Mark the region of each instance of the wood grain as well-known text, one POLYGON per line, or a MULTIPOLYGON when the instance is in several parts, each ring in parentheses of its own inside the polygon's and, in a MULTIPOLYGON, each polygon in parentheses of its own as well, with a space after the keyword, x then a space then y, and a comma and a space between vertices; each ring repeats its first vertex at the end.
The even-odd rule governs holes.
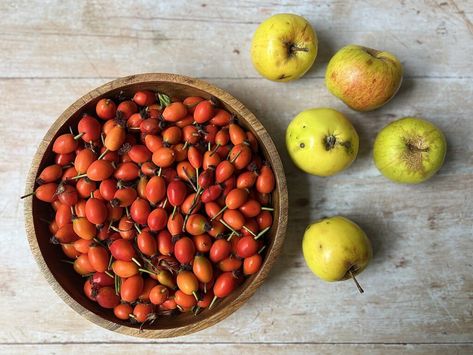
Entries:
MULTIPOLYGON (((473 172, 470 108, 462 102, 473 97, 473 89, 467 79, 429 79, 407 80, 396 99, 384 108, 369 114, 356 114, 347 109, 326 91, 321 80, 311 80, 309 85, 299 82, 281 86, 264 80, 216 80, 211 82, 231 92, 256 113, 273 138, 283 160, 289 189, 289 223, 287 237, 282 254, 266 281, 244 307, 217 326, 186 337, 178 338, 180 342, 211 342, 217 339, 233 342, 244 340, 250 342, 371 342, 406 343, 471 342, 473 330, 472 313, 473 282, 471 257, 472 249, 471 236, 473 191, 471 187, 473 172), (359 157, 348 171, 329 179, 309 176, 296 171, 284 150, 284 127, 300 109, 317 105, 333 107, 342 111, 352 120, 360 134, 362 143, 359 157), (413 187, 392 184, 381 176, 372 163, 370 149, 377 131, 395 117, 421 113, 441 127, 446 134, 449 146, 446 164, 432 180, 424 184, 413 187), (328 284, 316 279, 305 266, 300 250, 300 243, 304 227, 314 219, 333 214, 347 215, 362 225, 373 242, 375 251, 373 262, 359 278, 367 292, 360 297, 351 283, 328 284), (448 105, 433 105, 447 101, 448 105), (272 95, 276 87, 279 95, 272 95)), ((48 127, 69 103, 82 93, 100 85, 104 81, 87 79, 69 80, 0 80, 0 91, 4 93, 5 112, 17 112, 17 119, 12 122, 0 121, 0 132, 12 132, 2 137, 0 168, 2 199, 0 203, 0 215, 4 224, 1 242, 5 248, 16 250, 0 260, 0 275, 6 284, 0 291, 6 309, 15 310, 15 323, 8 317, 0 318, 0 342, 20 342, 89 341, 99 336, 102 341, 122 341, 124 337, 103 330, 82 319, 60 301, 39 273, 28 249, 23 228, 22 205, 18 199, 23 190, 26 174, 36 147, 48 127), (58 94, 31 97, 30 92, 42 92, 47 90, 58 94), (28 109, 18 110, 15 103, 29 100, 28 109), (21 307, 17 307, 18 300, 28 300, 21 307), (24 122, 30 122, 26 131, 24 122)))
POLYGON ((0 34, 0 91, 2 95, 0 125, 0 191, 1 251, 7 251, 0 260, 0 298, 4 315, 0 320, 0 343, 14 343, 0 348, 3 353, 78 351, 100 338, 99 348, 110 352, 139 343, 137 349, 150 352, 161 348, 172 353, 177 351, 228 352, 335 353, 471 353, 473 340, 473 234, 473 155, 472 86, 473 68, 470 63, 473 52, 471 28, 473 4, 470 0, 400 0, 272 2, 251 0, 238 2, 220 1, 127 4, 124 0, 112 3, 95 1, 73 2, 0 2, 2 30, 0 34), (174 72, 203 78, 233 94, 257 115, 274 140, 284 164, 290 196, 288 233, 283 252, 265 283, 241 309, 217 325, 190 336, 149 344, 137 339, 102 330, 71 311, 50 289, 30 255, 23 226, 21 196, 31 159, 47 129, 65 108, 86 92, 119 76, 148 71, 174 72), (358 43, 391 50, 401 58, 408 76, 394 100, 380 110, 367 114, 354 113, 327 92, 322 79, 328 58, 340 47, 348 43, 358 43), (284 130, 292 117, 305 108, 323 106, 337 108, 352 120, 361 137, 360 154, 353 166, 339 175, 326 180, 302 174, 294 168, 284 149, 284 130), (371 147, 376 134, 388 121, 408 115, 417 115, 430 119, 446 133, 449 149, 445 165, 431 181, 415 187, 395 185, 381 177, 371 160, 371 147), (360 297, 351 283, 327 284, 315 279, 306 268, 299 248, 304 227, 313 219, 341 213, 359 222, 374 242, 375 260, 359 278, 367 292, 360 297), (288 84, 273 83, 258 77, 249 60, 249 41, 258 22, 276 12, 296 12, 308 17, 320 36, 320 54, 313 69, 302 80, 288 84))
POLYGON ((170 4, 166 2, 144 1, 135 7, 125 0, 109 2, 105 1, 53 1, 47 6, 37 5, 32 9, 29 1, 0 2, 3 29, 0 34, 0 51, 8 53, 15 47, 15 56, 4 55, 0 64, 0 74, 5 77, 101 77, 110 79, 141 72, 174 72, 195 77, 259 78, 249 59, 249 48, 252 35, 259 22, 274 13, 287 12, 300 13, 307 17, 317 32, 320 42, 318 60, 306 78, 323 77, 326 63, 335 50, 349 43, 356 43, 392 51, 402 60, 408 77, 457 77, 471 75, 470 59, 473 55, 472 37, 473 33, 471 28, 473 2, 469 1, 368 0, 363 2, 339 0, 321 1, 243 1, 236 4, 231 1, 174 1, 170 4))
POLYGON ((9 355, 13 353, 28 353, 41 351, 56 354, 67 353, 73 355, 80 355, 99 351, 102 354, 126 355, 131 353, 154 354, 158 351, 169 355, 186 353, 190 355, 206 353, 224 353, 229 355, 250 354, 255 353, 263 355, 282 354, 322 354, 331 355, 346 354, 365 355, 384 354, 388 355, 403 354, 422 354, 435 355, 454 354, 459 355, 470 354, 473 349, 471 345, 454 344, 428 345, 423 344, 415 345, 357 344, 236 344, 231 347, 227 344, 136 344, 123 343, 119 344, 82 344, 78 345, 68 344, 48 344, 42 345, 24 344, 0 345, 0 354, 9 355))

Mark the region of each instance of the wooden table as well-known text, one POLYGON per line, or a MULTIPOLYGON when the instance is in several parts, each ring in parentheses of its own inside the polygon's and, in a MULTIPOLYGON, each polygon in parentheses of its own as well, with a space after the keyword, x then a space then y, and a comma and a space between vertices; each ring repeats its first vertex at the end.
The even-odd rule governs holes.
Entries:
POLYGON ((1 227, 0 292, 0 352, 5 354, 30 352, 83 353, 94 351, 125 353, 133 351, 198 354, 209 352, 234 354, 256 352, 264 354, 281 353, 467 353, 473 352, 473 138, 473 65, 473 2, 468 0, 420 1, 399 0, 290 2, 246 1, 172 1, 114 2, 80 1, 34 2, 0 1, 0 81, 1 103, 0 134, 0 217, 1 227), (233 93, 256 114, 276 141, 286 169, 290 196, 289 228, 283 253, 266 282, 242 309, 212 328, 187 337, 153 341, 123 336, 99 328, 80 317, 56 296, 40 274, 28 248, 23 225, 21 196, 30 160, 48 127, 68 105, 86 92, 117 77, 141 72, 173 72, 202 78, 233 93), (284 148, 285 126, 301 109, 330 106, 348 115, 361 135, 360 155, 352 167, 333 178, 318 178, 296 171, 284 148), (351 111, 327 91, 323 79, 327 62, 336 49, 351 42, 393 51, 405 65, 405 81, 395 99, 380 110, 363 114, 351 111), (417 186, 399 186, 384 179, 374 166, 370 151, 377 132, 391 120, 408 115, 424 116, 439 126, 446 134, 449 146, 445 165, 432 180, 417 186), (366 292, 360 296, 351 282, 328 284, 316 279, 306 267, 301 252, 301 239, 305 226, 314 219, 335 214, 345 215, 360 223, 374 243, 374 261, 359 278, 366 292), (282 12, 300 13, 309 19, 319 35, 320 47, 316 64, 302 80, 289 83, 274 83, 260 77, 252 67, 249 55, 250 38, 259 23, 270 15, 282 12))

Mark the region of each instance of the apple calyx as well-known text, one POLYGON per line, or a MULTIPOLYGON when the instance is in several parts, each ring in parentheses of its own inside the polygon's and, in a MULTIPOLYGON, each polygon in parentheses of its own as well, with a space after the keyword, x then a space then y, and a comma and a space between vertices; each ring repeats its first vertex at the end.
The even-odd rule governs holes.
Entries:
POLYGON ((422 153, 429 152, 429 147, 426 145, 424 140, 420 137, 414 137, 416 138, 409 139, 405 141, 406 150, 403 155, 403 157, 406 163, 412 170, 419 171, 423 171, 423 166, 422 162, 423 158, 422 153))
POLYGON ((353 267, 351 267, 348 271, 348 272, 350 276, 353 280, 354 281, 357 288, 359 292, 360 293, 364 293, 364 291, 360 284, 359 283, 356 278, 352 271, 353 267))
POLYGON ((336 143, 336 137, 333 135, 327 135, 326 137, 325 135, 324 143, 325 149, 328 151, 334 148, 336 143))

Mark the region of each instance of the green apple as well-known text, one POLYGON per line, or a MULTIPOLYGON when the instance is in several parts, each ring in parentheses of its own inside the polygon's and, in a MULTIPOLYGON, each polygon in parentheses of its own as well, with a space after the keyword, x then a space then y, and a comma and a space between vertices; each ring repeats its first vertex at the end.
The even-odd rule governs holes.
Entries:
POLYGON ((256 70, 263 76, 268 79, 275 81, 288 81, 297 79, 303 76, 310 68, 313 64, 317 55, 318 43, 316 34, 308 21, 303 17, 293 14, 277 14, 267 19, 259 26, 254 34, 251 45, 251 59, 256 70))
POLYGON ((357 155, 359 146, 359 138, 355 129, 348 119, 338 111, 328 108, 314 108, 302 112, 297 115, 288 126, 286 133, 286 147, 291 158, 297 167, 306 172, 314 175, 323 176, 328 176, 336 174, 346 168, 353 162, 357 155))
POLYGON ((349 278, 353 278, 359 288, 360 292, 363 292, 361 288, 354 277, 365 269, 372 257, 372 247, 370 242, 364 231, 354 222, 342 216, 334 216, 334 217, 322 219, 311 224, 306 228, 303 238, 302 246, 304 258, 308 266, 314 274, 323 280, 328 281, 341 281, 349 278))
POLYGON ((447 146, 445 137, 440 129, 428 121, 420 118, 411 117, 407 117, 392 122, 382 129, 376 138, 373 152, 375 164, 382 174, 393 181, 400 183, 416 184, 425 181, 435 174, 443 164, 446 152, 447 146))
POLYGON ((389 101, 397 92, 401 84, 403 73, 403 69, 399 60, 392 54, 385 51, 381 51, 357 45, 349 45, 339 50, 330 60, 326 72, 325 79, 326 85, 330 92, 341 100, 351 108, 358 111, 369 111, 380 107, 389 101))

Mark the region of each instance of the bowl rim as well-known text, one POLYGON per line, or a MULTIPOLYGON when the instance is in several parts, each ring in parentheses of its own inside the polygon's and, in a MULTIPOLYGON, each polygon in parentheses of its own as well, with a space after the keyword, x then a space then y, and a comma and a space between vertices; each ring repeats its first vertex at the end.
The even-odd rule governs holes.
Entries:
POLYGON ((281 252, 286 233, 288 214, 288 195, 286 181, 283 167, 279 154, 273 141, 264 127, 254 114, 250 111, 238 100, 227 92, 205 81, 181 75, 166 73, 144 73, 118 78, 90 91, 72 104, 56 119, 40 142, 31 164, 26 181, 26 193, 33 191, 37 174, 43 157, 56 134, 71 117, 86 104, 106 94, 110 91, 135 84, 146 83, 165 83, 189 86, 195 89, 203 91, 220 99, 237 114, 245 119, 252 128, 258 132, 258 139, 270 155, 271 163, 277 182, 276 186, 279 198, 279 213, 277 217, 277 228, 274 233, 274 241, 271 250, 271 258, 267 255, 263 266, 249 285, 229 304, 225 307, 196 322, 166 329, 148 329, 144 331, 112 322, 96 314, 80 304, 75 298, 68 294, 54 276, 44 259, 36 236, 33 213, 33 198, 24 201, 24 215, 26 232, 31 252, 42 274, 59 297, 70 307, 88 320, 106 329, 127 335, 146 338, 164 338, 187 335, 207 328, 217 323, 233 313, 250 298, 267 277, 274 263, 281 252))

